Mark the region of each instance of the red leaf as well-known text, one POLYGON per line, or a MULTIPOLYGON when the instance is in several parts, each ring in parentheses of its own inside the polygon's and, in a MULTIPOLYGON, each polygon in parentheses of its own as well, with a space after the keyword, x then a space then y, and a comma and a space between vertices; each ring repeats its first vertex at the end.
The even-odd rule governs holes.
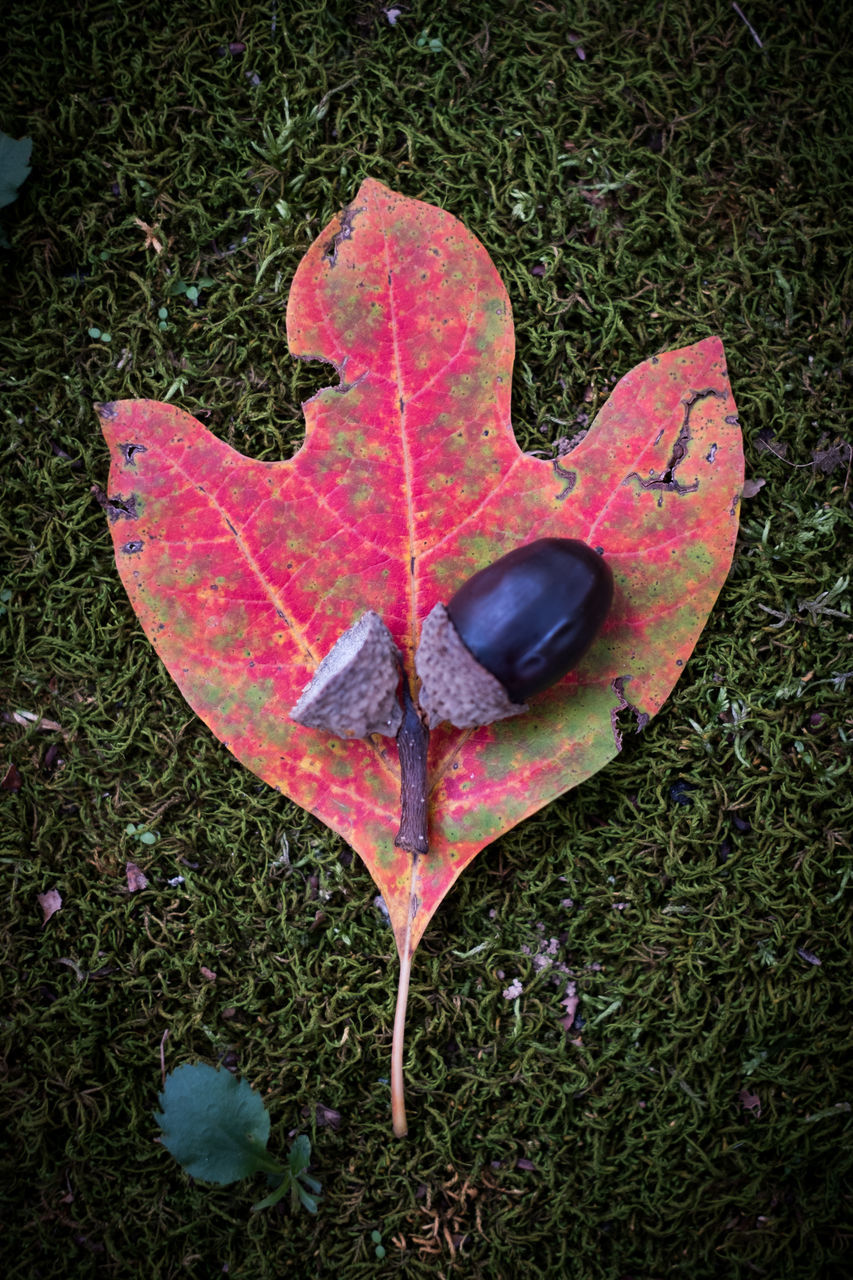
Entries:
POLYGON ((241 761, 338 831, 360 853, 386 900, 401 956, 409 960, 430 918, 456 878, 484 845, 606 764, 619 750, 618 712, 628 710, 639 728, 659 710, 683 668, 729 569, 744 471, 741 438, 719 338, 653 357, 621 379, 580 445, 556 464, 520 452, 509 421, 514 336, 508 296, 484 248, 453 216, 367 180, 351 205, 322 232, 299 265, 290 294, 286 324, 292 354, 333 363, 340 379, 305 403, 306 442, 289 462, 256 462, 234 451, 183 410, 153 401, 123 401, 99 407, 112 458, 108 511, 121 576, 147 634, 192 707, 241 761), (419 860, 394 847, 399 811, 399 774, 396 747, 387 738, 346 742, 294 724, 287 715, 324 654, 365 609, 378 611, 402 650, 410 673, 422 618, 473 572, 521 543, 547 535, 578 537, 602 549, 615 574, 616 598, 606 628, 579 668, 534 701, 528 714, 471 732, 441 726, 430 737, 430 853, 419 860))

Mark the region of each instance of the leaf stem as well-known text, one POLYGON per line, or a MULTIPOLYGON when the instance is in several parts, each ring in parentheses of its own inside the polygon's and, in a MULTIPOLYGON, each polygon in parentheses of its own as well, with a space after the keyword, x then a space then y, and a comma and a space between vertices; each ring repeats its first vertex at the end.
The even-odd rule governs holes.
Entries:
MULTIPOLYGON (((411 943, 412 913, 411 907, 408 913, 403 946, 400 951, 400 966, 397 998, 393 1030, 391 1066, 391 1103, 393 1132, 397 1138, 405 1137, 408 1131, 405 1104, 403 1070, 403 1059, 405 1024, 412 959, 411 943)), ((412 871, 416 867, 418 855, 414 853, 412 871)))
POLYGON ((427 761, 429 730, 412 699, 407 674, 402 670, 403 721, 397 735, 401 780, 401 821, 394 845, 412 854, 410 899, 403 944, 400 950, 400 969, 393 1031, 391 1069, 391 1102, 393 1131, 397 1138, 405 1137, 408 1131, 404 1092, 403 1059, 405 1024, 412 959, 411 937, 413 920, 417 912, 418 902, 414 889, 418 858, 428 852, 428 818, 427 761))
MULTIPOLYGON (((276 1176, 283 1176, 290 1173, 289 1167, 283 1166, 271 1157, 263 1150, 253 1150, 251 1158, 256 1170, 276 1176)), ((255 1140, 252 1140, 252 1146, 255 1147, 255 1140)))

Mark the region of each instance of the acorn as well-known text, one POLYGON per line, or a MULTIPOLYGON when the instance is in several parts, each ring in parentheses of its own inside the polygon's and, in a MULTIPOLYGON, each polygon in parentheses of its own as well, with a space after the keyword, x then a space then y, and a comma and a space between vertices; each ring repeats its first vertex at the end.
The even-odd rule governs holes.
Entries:
POLYGON ((526 700, 554 684, 579 663, 597 635, 608 614, 613 598, 613 573, 600 554, 579 539, 542 538, 515 549, 472 576, 457 590, 446 607, 438 603, 424 621, 415 664, 421 683, 419 701, 431 728, 444 719, 460 729, 474 727, 526 712, 526 700))

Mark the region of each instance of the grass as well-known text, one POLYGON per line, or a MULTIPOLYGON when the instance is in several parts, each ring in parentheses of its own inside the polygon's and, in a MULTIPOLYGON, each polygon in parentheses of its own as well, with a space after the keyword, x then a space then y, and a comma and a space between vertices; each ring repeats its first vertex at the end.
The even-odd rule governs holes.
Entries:
POLYGON ((805 3, 742 5, 762 47, 731 5, 474 2, 461 14, 414 0, 392 24, 379 4, 91 3, 64 6, 17 0, 5 22, 13 37, 0 92, 0 128, 33 139, 32 174, 2 219, 3 497, 0 531, 4 717, 0 731, 3 989, 4 1273, 12 1278, 366 1276, 626 1279, 843 1276, 851 1245, 850 814, 850 450, 843 440, 849 385, 849 35, 805 3), (106 481, 107 457, 91 402, 129 396, 172 399, 255 457, 286 457, 301 440, 300 404, 326 375, 287 356, 283 310, 289 282, 306 246, 367 175, 451 210, 483 240, 512 296, 518 345, 513 414, 522 447, 548 449, 602 402, 615 379, 653 352, 721 334, 745 433, 748 477, 766 482, 746 503, 734 568, 695 653, 666 708, 610 767, 483 851, 441 910, 415 957, 406 1043, 411 1138, 389 1139, 388 1070, 397 960, 368 875, 338 839, 244 771, 191 714, 142 636, 117 577, 105 520, 90 491, 106 481), (263 1092, 273 1118, 272 1152, 307 1132, 323 1194, 318 1216, 249 1212, 262 1187, 193 1185, 154 1140, 161 1046, 168 1068, 197 1058, 230 1066, 263 1092), (567 1033, 560 1022, 567 979, 575 980, 583 1026, 567 1033), (55 887, 64 907, 43 927, 36 896, 55 887), (127 894, 126 861, 141 865, 150 887, 127 894))

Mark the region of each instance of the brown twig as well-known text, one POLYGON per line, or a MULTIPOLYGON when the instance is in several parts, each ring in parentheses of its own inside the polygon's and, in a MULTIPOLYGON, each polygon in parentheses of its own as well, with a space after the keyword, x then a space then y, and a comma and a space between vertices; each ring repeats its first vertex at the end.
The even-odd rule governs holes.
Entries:
POLYGON ((427 805, 428 801, 427 778, 427 758, 429 731, 412 699, 407 678, 403 672, 403 721, 397 735, 401 775, 401 819, 394 845, 414 854, 425 854, 428 850, 427 805))
POLYGON ((169 1029, 167 1028, 164 1032, 160 1044, 160 1052, 161 1076, 162 1086, 165 1087, 166 1072, 165 1059, 165 1043, 169 1035, 169 1029))

